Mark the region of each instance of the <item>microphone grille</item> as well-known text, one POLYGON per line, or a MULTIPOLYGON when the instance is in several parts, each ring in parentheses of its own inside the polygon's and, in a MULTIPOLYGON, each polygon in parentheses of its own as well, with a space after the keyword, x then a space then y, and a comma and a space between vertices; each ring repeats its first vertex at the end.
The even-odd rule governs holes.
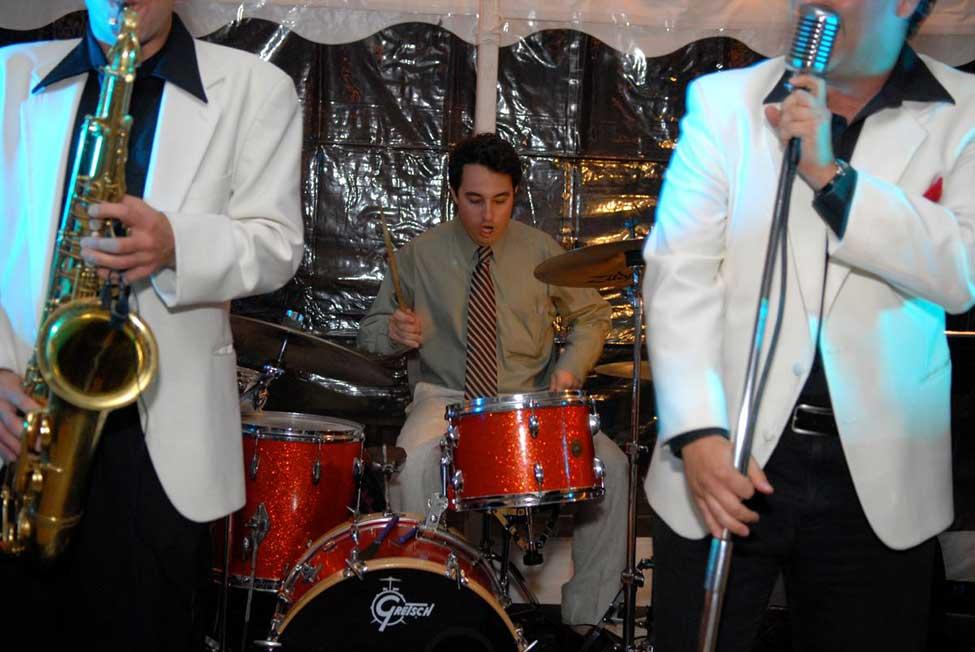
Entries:
POLYGON ((816 4, 805 4, 800 7, 798 20, 791 50, 786 60, 786 65, 790 70, 822 76, 825 73, 840 24, 840 20, 837 14, 826 8, 816 4))

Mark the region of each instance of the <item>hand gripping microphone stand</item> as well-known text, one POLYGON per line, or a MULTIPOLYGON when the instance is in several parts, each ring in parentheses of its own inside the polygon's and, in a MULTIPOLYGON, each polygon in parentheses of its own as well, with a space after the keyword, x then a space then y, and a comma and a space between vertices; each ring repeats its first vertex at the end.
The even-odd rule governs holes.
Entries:
MULTIPOLYGON (((755 423, 767 372, 774 350, 775 340, 773 336, 762 377, 757 379, 759 362, 764 341, 768 315, 770 290, 777 253, 781 255, 782 274, 785 275, 785 238, 792 188, 800 155, 799 139, 793 137, 788 143, 782 164, 772 220, 750 350, 747 362, 745 382, 736 428, 732 434, 733 464, 740 473, 747 474, 755 423)), ((792 47, 786 62, 789 69, 795 72, 820 75, 825 73, 839 24, 839 17, 829 9, 815 4, 801 5, 792 47)), ((717 642, 717 634, 730 566, 733 544, 730 531, 725 527, 720 537, 712 537, 706 573, 704 603, 702 609, 698 645, 699 652, 714 652, 717 642)))

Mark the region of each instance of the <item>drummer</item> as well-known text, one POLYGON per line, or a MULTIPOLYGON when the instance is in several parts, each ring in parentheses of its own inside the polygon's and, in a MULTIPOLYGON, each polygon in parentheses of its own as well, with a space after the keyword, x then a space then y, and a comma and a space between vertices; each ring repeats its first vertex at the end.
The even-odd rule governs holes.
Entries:
MULTIPOLYGON (((391 507, 397 511, 424 513, 428 497, 439 488, 439 441, 446 431, 445 406, 480 396, 578 389, 600 355, 610 324, 611 309, 595 290, 553 286, 534 279, 533 271, 540 262, 565 252, 547 233, 512 220, 515 196, 522 177, 521 160, 511 145, 494 134, 484 133, 458 143, 449 155, 448 177, 458 219, 439 224, 401 248, 396 255, 404 306, 396 301, 393 278, 388 273, 375 300, 361 324, 357 345, 376 354, 390 355, 416 349, 419 362, 412 402, 396 444, 407 451, 407 461, 391 487, 391 507), (553 321, 558 314, 568 330, 567 343, 560 355, 555 347, 553 321)), ((627 459, 614 442, 601 432, 595 436, 595 453, 606 465, 606 495, 600 500, 581 502, 575 517, 572 553, 575 575, 562 589, 562 619, 569 625, 597 624, 617 592, 625 562, 627 459)))

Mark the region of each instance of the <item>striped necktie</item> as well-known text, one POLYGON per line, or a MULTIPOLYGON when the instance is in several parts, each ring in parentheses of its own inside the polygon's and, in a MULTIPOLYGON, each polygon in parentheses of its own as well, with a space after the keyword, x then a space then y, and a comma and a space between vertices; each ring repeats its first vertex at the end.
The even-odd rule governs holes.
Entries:
POLYGON ((477 397, 491 397, 497 395, 497 359, 496 350, 497 336, 495 291, 490 272, 492 253, 491 247, 477 247, 477 261, 471 279, 468 304, 465 381, 465 400, 477 397))

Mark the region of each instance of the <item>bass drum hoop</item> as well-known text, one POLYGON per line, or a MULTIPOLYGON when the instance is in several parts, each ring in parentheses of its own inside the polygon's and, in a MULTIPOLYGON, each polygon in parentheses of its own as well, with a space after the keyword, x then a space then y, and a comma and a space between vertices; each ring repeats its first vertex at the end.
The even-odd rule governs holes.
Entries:
MULTIPOLYGON (((431 529, 424 527, 425 517, 416 513, 403 512, 397 513, 401 522, 411 522, 420 527, 415 537, 427 541, 446 540, 451 548, 462 552, 467 556, 472 566, 484 566, 491 583, 491 588, 500 593, 500 587, 494 573, 480 557, 476 548, 466 541, 460 533, 453 529, 431 529)), ((288 612, 295 606, 290 599, 295 583, 301 577, 299 569, 342 533, 349 531, 351 527, 349 522, 344 522, 335 526, 322 535, 310 545, 295 562, 290 571, 281 584, 279 591, 283 594, 282 599, 289 603, 288 612)), ((392 515, 375 512, 360 517, 357 524, 360 529, 376 523, 381 523, 390 519, 392 515)), ((407 557, 379 558, 380 559, 410 559, 407 557)))

